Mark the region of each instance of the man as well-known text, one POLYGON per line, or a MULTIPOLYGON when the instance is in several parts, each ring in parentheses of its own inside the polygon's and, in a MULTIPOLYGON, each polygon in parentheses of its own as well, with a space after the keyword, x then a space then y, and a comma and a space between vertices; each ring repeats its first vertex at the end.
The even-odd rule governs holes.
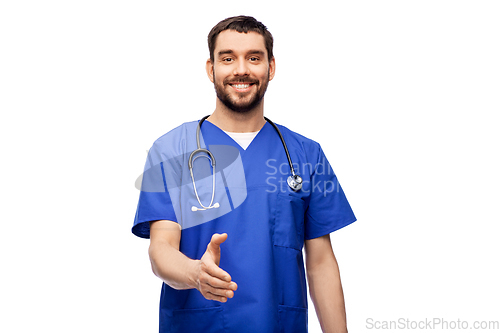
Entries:
POLYGON ((330 242, 329 234, 356 220, 335 175, 318 144, 283 127, 278 127, 287 145, 295 170, 302 178, 302 189, 289 190, 286 180, 291 171, 278 131, 264 117, 264 94, 275 73, 275 60, 272 52, 273 38, 265 26, 251 17, 239 16, 223 20, 214 27, 208 37, 210 57, 206 64, 207 76, 214 84, 217 97, 215 110, 202 125, 197 122, 183 124, 156 141, 149 154, 133 231, 136 235, 151 239, 149 253, 153 272, 164 281, 160 305, 160 332, 307 332, 307 293, 302 249, 305 249, 309 289, 323 332, 347 332, 344 301, 338 266, 330 242), (221 147, 229 147, 221 153, 209 157, 211 164, 206 165, 209 174, 190 175, 187 164, 198 163, 187 157, 194 148, 197 127, 204 143, 212 152, 221 147), (146 179, 157 179, 162 188, 158 191, 147 190, 146 179), (232 156, 225 167, 219 165, 228 155, 232 156))

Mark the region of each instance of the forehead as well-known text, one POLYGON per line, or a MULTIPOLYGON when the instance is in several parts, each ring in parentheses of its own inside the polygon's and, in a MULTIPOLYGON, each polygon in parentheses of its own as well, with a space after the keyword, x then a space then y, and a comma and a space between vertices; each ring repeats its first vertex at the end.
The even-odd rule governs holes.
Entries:
POLYGON ((236 53, 244 53, 251 50, 259 50, 263 52, 267 55, 264 37, 260 34, 251 30, 247 33, 241 33, 235 30, 223 30, 217 37, 214 52, 215 56, 217 56, 218 52, 222 50, 226 51, 228 50, 232 51, 236 53))

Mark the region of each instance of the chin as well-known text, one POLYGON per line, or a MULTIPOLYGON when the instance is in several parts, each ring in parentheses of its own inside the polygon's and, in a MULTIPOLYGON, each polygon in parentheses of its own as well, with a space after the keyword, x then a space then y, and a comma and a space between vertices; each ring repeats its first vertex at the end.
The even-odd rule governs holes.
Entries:
POLYGON ((230 110, 236 113, 250 113, 257 108, 257 106, 261 103, 262 99, 263 98, 259 99, 256 99, 248 103, 243 103, 239 104, 235 103, 225 100, 221 100, 226 107, 230 110))

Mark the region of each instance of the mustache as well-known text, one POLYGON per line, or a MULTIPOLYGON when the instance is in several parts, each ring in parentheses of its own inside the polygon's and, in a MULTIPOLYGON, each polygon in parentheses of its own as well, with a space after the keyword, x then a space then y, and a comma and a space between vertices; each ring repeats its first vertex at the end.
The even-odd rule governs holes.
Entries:
POLYGON ((223 84, 235 83, 250 84, 255 84, 259 82, 258 80, 249 78, 228 78, 223 81, 223 84))

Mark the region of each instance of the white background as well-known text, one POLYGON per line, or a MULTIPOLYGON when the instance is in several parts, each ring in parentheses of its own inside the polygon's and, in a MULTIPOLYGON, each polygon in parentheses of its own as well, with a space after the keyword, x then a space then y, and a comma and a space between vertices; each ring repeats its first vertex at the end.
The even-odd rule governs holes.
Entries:
MULTIPOLYGON (((1 266, 0 301, 2 305, 0 332, 157 332, 160 281, 152 274, 147 254, 148 241, 134 237, 130 231, 139 194, 133 183, 142 170, 147 150, 155 139, 182 122, 194 120, 213 111, 216 97, 204 69, 208 53, 206 37, 212 26, 225 17, 242 14, 252 15, 266 24, 274 36, 277 73, 266 94, 266 113, 271 119, 321 143, 349 198, 359 221, 331 235, 341 270, 350 332, 368 332, 367 320, 386 321, 404 318, 415 321, 438 318, 449 321, 500 320, 499 255, 499 188, 500 34, 500 4, 496 1, 328 1, 247 2, 87 1, 19 1, 3 1, 0 7, 0 84, 2 179, 0 248, 1 266)), ((310 332, 321 332, 313 309, 309 318, 310 332)))

